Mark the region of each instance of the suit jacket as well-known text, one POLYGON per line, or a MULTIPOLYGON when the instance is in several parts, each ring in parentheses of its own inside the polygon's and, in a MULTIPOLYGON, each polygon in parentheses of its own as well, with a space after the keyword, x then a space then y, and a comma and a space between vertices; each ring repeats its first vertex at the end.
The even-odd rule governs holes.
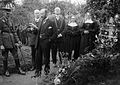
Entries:
POLYGON ((55 35, 57 34, 55 34, 56 30, 56 29, 53 28, 53 22, 51 22, 51 21, 48 17, 44 19, 42 19, 40 20, 38 33, 37 36, 35 48, 37 48, 39 43, 43 41, 40 40, 47 40, 45 39, 53 40, 55 35))
POLYGON ((50 14, 49 18, 52 23, 53 28, 56 29, 55 36, 54 34, 54 39, 56 39, 58 35, 58 34, 62 34, 63 31, 65 27, 65 20, 63 16, 62 15, 58 16, 60 17, 59 20, 57 20, 55 14, 51 15, 50 14))
MULTIPOLYGON (((30 30, 29 26, 27 29, 27 33, 28 37, 29 45, 35 45, 35 43, 37 36, 38 29, 37 28, 33 28, 33 30, 30 30)), ((35 23, 35 19, 33 23, 38 27, 40 21, 36 22, 35 23)))

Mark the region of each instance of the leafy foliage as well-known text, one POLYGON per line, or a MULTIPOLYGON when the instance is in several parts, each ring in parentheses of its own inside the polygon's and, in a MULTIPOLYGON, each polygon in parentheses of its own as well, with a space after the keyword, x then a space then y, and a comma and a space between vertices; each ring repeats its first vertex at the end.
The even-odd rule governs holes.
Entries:
POLYGON ((96 44, 96 48, 91 51, 93 52, 88 52, 87 54, 83 55, 81 55, 79 59, 74 62, 73 62, 67 66, 62 67, 58 72, 58 73, 55 79, 55 83, 60 83, 62 85, 87 85, 89 82, 98 81, 98 76, 106 76, 112 73, 110 72, 113 71, 118 71, 115 69, 118 63, 119 66, 119 56, 120 56, 113 47, 114 45, 115 47, 116 39, 115 41, 113 40, 117 38, 117 35, 110 35, 105 33, 107 32, 111 32, 111 34, 117 34, 117 32, 114 27, 114 26, 112 27, 114 28, 110 28, 111 26, 110 25, 106 25, 105 27, 100 29, 100 32, 98 36, 97 37, 96 44), (105 41, 106 42, 101 42, 101 41, 105 41), (111 29, 113 29, 113 31, 111 30, 111 29))
MULTIPOLYGON (((108 74, 110 74, 110 70, 115 68, 115 64, 114 63, 118 61, 118 59, 119 55, 117 54, 108 53, 107 55, 103 52, 106 50, 101 50, 100 52, 100 49, 95 49, 91 52, 93 53, 89 53, 85 55, 80 58, 75 62, 73 62, 69 65, 71 66, 64 67, 60 70, 59 71, 56 77, 58 80, 59 78, 61 82, 59 83, 62 85, 86 85, 90 82, 92 82, 96 80, 97 82, 97 78, 99 75, 104 76, 108 74)), ((109 50, 110 52, 110 49, 109 50)))
POLYGON ((101 18, 107 16, 108 17, 112 16, 113 18, 115 15, 120 13, 120 5, 119 7, 120 1, 118 0, 87 0, 87 8, 86 6, 87 11, 89 11, 93 14, 97 15, 98 18, 101 18))

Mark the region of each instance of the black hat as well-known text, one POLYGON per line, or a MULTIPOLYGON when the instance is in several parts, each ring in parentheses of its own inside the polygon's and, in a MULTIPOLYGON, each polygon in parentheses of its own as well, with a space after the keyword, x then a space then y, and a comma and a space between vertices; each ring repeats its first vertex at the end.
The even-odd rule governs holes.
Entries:
POLYGON ((11 12, 11 9, 9 8, 3 7, 1 8, 0 9, 0 10, 8 12, 11 12))

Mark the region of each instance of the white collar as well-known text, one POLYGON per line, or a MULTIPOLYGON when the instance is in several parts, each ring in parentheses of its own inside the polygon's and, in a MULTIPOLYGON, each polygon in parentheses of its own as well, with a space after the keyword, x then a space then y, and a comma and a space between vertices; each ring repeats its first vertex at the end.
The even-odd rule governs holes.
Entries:
POLYGON ((75 27, 79 25, 75 22, 72 22, 67 25, 73 27, 75 27))
POLYGON ((40 18, 39 16, 39 18, 35 18, 35 22, 39 22, 40 18))
POLYGON ((56 15, 56 19, 59 20, 60 19, 60 15, 56 15))
POLYGON ((88 19, 84 22, 87 23, 92 23, 94 22, 90 19, 88 19))

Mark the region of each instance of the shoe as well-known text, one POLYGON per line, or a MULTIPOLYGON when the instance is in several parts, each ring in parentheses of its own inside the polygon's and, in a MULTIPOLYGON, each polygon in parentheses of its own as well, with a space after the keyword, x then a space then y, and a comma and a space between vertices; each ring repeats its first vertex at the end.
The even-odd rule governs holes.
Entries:
POLYGON ((6 60, 3 61, 4 69, 4 74, 7 78, 8 76, 9 78, 10 74, 8 70, 8 61, 6 60))
POLYGON ((7 71, 3 74, 7 77, 10 77, 10 75, 9 71, 7 71))
POLYGON ((22 75, 26 75, 26 73, 20 68, 18 68, 17 71, 17 73, 22 75))
POLYGON ((47 68, 45 68, 44 73, 46 75, 48 75, 50 72, 51 71, 47 68))
POLYGON ((32 78, 41 77, 41 71, 35 71, 35 75, 33 76, 30 77, 32 78))
POLYGON ((40 77, 41 75, 41 71, 36 71, 35 74, 34 78, 35 77, 40 77))

